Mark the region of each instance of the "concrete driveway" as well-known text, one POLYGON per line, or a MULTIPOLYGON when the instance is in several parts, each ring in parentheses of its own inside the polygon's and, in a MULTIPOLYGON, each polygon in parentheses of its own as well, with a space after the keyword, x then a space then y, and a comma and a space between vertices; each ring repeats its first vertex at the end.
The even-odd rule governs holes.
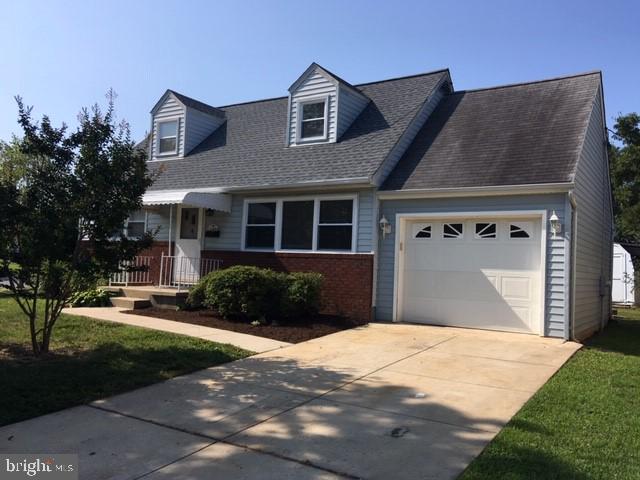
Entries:
POLYGON ((524 335, 429 326, 372 324, 177 378, 125 394, 9 426, 0 429, 0 452, 79 453, 81 478, 102 479, 138 478, 163 479, 330 479, 334 478, 409 479, 454 479, 534 393, 579 348, 578 344, 524 335))

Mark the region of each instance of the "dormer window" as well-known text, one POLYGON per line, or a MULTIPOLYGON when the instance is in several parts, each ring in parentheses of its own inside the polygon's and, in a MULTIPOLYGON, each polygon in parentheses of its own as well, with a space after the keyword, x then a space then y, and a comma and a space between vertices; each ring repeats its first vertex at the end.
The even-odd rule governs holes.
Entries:
POLYGON ((178 120, 174 120, 170 121, 166 121, 158 123, 158 131, 159 141, 158 154, 177 154, 177 148, 178 120))
POLYGON ((327 99, 323 99, 299 103, 301 114, 299 133, 299 139, 303 141, 322 140, 326 139, 327 121, 327 99))

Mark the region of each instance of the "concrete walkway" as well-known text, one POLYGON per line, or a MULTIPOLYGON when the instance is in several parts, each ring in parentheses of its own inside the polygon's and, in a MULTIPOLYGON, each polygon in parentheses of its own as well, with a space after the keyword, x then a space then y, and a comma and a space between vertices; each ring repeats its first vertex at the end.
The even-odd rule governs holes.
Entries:
POLYGON ((233 345, 252 352, 261 353, 292 345, 288 343, 257 336, 234 332, 226 330, 145 316, 121 313, 124 309, 115 307, 83 308, 63 308, 63 314, 82 316, 108 321, 157 330, 195 337, 220 343, 233 345))
POLYGON ((100 401, 0 428, 0 452, 79 452, 81 478, 100 479, 148 478, 153 479, 332 479, 336 478, 401 479, 454 479, 534 393, 580 346, 576 344, 524 335, 414 325, 372 324, 222 365, 100 401))

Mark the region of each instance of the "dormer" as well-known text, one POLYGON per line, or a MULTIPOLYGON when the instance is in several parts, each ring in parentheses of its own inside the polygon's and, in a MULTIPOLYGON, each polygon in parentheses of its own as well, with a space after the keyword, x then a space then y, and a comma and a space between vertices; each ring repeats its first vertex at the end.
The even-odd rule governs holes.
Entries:
POLYGON ((225 113, 221 110, 171 90, 167 90, 151 111, 152 120, 151 131, 151 146, 149 154, 151 160, 181 159, 225 122, 225 113))
POLYGON ((313 62, 300 77, 289 87, 288 121, 287 136, 286 141, 288 146, 299 146, 311 144, 337 142, 370 101, 362 92, 337 76, 313 62))

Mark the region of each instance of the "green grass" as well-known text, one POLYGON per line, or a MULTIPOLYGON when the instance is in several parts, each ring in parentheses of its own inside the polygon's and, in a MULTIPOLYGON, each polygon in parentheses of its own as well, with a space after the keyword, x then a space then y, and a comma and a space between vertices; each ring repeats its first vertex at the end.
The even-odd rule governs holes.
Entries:
POLYGON ((604 332, 593 337, 522 409, 461 476, 462 480, 490 479, 640 479, 640 309, 620 309, 619 314, 624 320, 611 322, 604 332))
POLYGON ((0 426, 126 391, 196 370, 242 358, 250 353, 235 347, 183 336, 73 316, 61 316, 54 330, 50 356, 40 359, 30 356, 30 344, 27 319, 11 297, 0 292, 0 426))

